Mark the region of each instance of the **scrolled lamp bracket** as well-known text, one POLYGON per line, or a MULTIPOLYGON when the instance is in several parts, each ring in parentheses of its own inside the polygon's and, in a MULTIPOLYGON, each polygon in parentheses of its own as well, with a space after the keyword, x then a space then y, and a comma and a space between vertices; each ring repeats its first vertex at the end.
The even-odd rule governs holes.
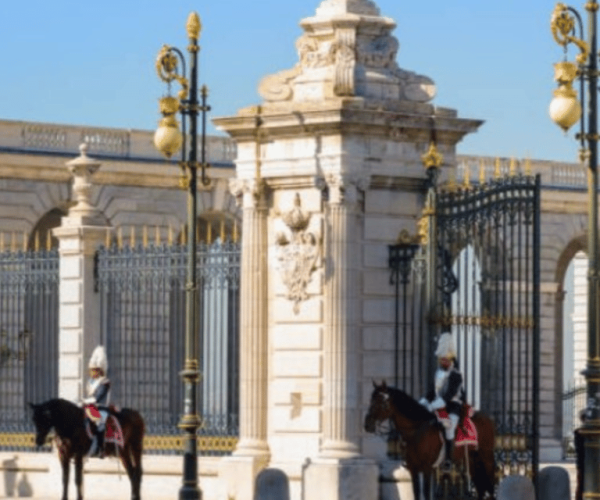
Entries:
POLYGON ((575 30, 575 17, 572 15, 573 9, 562 3, 558 3, 553 12, 551 19, 551 30, 555 41, 566 49, 567 45, 571 43, 575 44, 580 50, 580 54, 577 55, 575 59, 580 66, 585 64, 588 58, 590 51, 590 47, 588 43, 572 35, 575 30))
MULTIPOLYGON (((185 64, 185 60, 180 52, 177 48, 166 45, 164 45, 158 53, 156 61, 156 69, 158 77, 163 81, 169 84, 175 80, 181 85, 181 90, 179 91, 178 96, 180 101, 184 100, 188 97, 189 87, 189 83, 187 79, 179 74, 179 62, 180 60, 183 67, 185 64)), ((185 66, 183 72, 185 74, 185 66)))

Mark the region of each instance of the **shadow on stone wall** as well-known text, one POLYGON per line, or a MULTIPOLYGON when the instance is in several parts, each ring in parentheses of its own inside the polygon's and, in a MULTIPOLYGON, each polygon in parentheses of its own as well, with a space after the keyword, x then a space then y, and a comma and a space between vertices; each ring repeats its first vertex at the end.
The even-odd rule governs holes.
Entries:
POLYGON ((2 461, 2 468, 4 476, 4 489, 3 496, 8 498, 19 497, 33 497, 33 488, 27 477, 27 473, 23 472, 19 480, 19 468, 17 463, 18 457, 16 456, 13 458, 2 461))

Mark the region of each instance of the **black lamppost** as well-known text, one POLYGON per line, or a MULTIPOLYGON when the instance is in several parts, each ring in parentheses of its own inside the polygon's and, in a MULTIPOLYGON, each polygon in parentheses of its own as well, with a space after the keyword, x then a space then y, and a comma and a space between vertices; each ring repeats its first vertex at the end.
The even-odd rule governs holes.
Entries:
POLYGON ((599 313, 600 309, 598 253, 598 200, 597 196, 598 178, 598 64, 597 37, 597 13, 599 6, 596 0, 590 0, 584 5, 588 15, 588 32, 587 41, 583 33, 583 25, 581 17, 576 10, 561 3, 557 4, 551 19, 551 27, 554 38, 565 49, 565 60, 555 64, 555 79, 560 85, 554 92, 555 96, 550 105, 550 117, 566 132, 575 122, 580 121, 581 130, 577 137, 581 142, 580 160, 588 163, 588 193, 589 197, 588 244, 588 346, 587 365, 583 374, 586 380, 587 404, 585 411, 585 420, 581 431, 584 443, 583 498, 600 498, 600 350, 599 313), (581 100, 585 102, 586 82, 587 84, 587 119, 582 113, 582 108, 572 84, 575 79, 580 79, 581 100), (566 60, 567 44, 574 43, 580 50, 575 63, 566 60))
POLYGON ((181 85, 181 89, 176 97, 169 95, 160 99, 160 110, 163 116, 154 137, 154 144, 168 159, 181 148, 182 158, 180 165, 184 174, 182 185, 188 192, 187 250, 188 254, 187 259, 185 317, 185 356, 184 367, 181 373, 184 385, 184 395, 183 412, 179 425, 185 434, 183 473, 183 483, 179 493, 180 500, 196 500, 202 497, 198 482, 197 431, 201 424, 197 404, 197 386, 199 381, 198 324, 197 300, 198 296, 196 262, 196 223, 198 168, 201 172, 201 182, 205 185, 209 182, 206 176, 205 145, 206 113, 210 108, 206 105, 207 91, 204 85, 201 90, 202 103, 198 99, 198 78, 197 57, 199 49, 198 41, 201 25, 198 13, 192 12, 188 18, 186 27, 189 40, 188 50, 190 63, 190 78, 186 78, 185 57, 179 49, 165 45, 158 54, 156 67, 159 77, 170 85, 175 80, 181 85), (197 161, 198 154, 197 139, 197 118, 202 113, 201 148, 201 162, 197 161), (177 112, 182 115, 182 132, 180 132, 176 116, 177 112), (189 140, 186 133, 186 124, 188 120, 190 125, 189 140), (189 141, 189 150, 186 155, 186 146, 189 141), (181 63, 182 73, 178 71, 181 63))

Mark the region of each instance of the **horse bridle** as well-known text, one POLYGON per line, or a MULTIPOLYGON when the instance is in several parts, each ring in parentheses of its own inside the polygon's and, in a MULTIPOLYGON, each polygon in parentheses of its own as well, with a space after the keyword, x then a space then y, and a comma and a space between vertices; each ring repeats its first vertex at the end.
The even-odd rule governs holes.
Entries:
POLYGON ((391 405, 391 396, 387 390, 379 390, 377 393, 381 395, 377 403, 381 410, 389 412, 390 416, 386 419, 376 423, 376 427, 375 434, 381 436, 385 436, 389 437, 394 434, 399 435, 401 430, 406 430, 413 429, 416 433, 422 428, 425 423, 415 428, 412 426, 402 427, 398 427, 397 423, 392 418, 393 413, 391 405), (389 424, 385 426, 384 422, 389 424), (379 430, 386 428, 388 430, 379 430))

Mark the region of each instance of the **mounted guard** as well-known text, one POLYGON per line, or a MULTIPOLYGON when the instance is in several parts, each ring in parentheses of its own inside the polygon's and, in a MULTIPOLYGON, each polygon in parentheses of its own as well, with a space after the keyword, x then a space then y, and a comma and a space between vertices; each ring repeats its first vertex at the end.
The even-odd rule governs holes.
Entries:
POLYGON ((83 400, 85 414, 96 430, 95 435, 90 448, 89 456, 95 457, 104 458, 104 434, 106 426, 106 422, 109 412, 108 406, 110 397, 110 388, 111 384, 107 375, 108 363, 105 350, 103 346, 97 346, 91 356, 89 363, 90 378, 87 385, 87 393, 88 397, 83 400))
POLYGON ((445 431, 445 454, 447 467, 451 463, 454 449, 454 441, 458 425, 465 400, 465 392, 463 386, 463 377, 458 368, 456 357, 456 350, 451 333, 443 333, 438 340, 438 344, 435 354, 438 359, 438 367, 435 373, 434 388, 428 392, 427 396, 418 401, 428 409, 434 412, 444 427, 445 431))

